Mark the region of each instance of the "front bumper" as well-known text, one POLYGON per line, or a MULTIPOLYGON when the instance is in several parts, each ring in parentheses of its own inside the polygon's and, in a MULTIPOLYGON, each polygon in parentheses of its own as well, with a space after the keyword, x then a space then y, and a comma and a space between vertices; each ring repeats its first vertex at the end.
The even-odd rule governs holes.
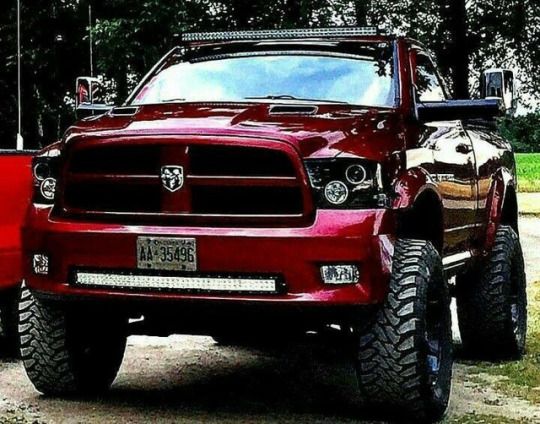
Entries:
POLYGON ((158 304, 162 301, 190 304, 241 304, 275 306, 356 306, 380 303, 386 295, 393 251, 394 215, 392 210, 318 211, 313 224, 307 227, 283 228, 234 228, 138 226, 62 220, 50 217, 50 208, 32 206, 29 210, 23 233, 24 257, 24 273, 27 286, 39 295, 63 301, 76 300, 117 300, 126 303, 158 304), (100 272, 137 272, 136 246, 137 236, 196 237, 198 272, 205 273, 256 275, 280 275, 283 282, 283 291, 270 294, 222 293, 191 293, 82 287, 73 285, 71 279, 75 269, 94 270, 100 272), (358 284, 331 286, 323 284, 320 272, 321 264, 357 264, 360 269, 360 280, 358 284), (33 274, 31 257, 35 254, 49 255, 49 272, 47 276, 33 274))

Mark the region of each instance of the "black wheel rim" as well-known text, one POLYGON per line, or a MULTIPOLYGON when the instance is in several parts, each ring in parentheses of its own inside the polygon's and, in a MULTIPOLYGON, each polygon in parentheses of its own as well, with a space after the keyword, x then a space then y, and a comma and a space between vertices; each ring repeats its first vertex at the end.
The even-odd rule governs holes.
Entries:
POLYGON ((526 310, 523 283, 521 280, 522 274, 519 268, 519 262, 513 259, 511 267, 511 282, 510 305, 510 310, 513 333, 519 347, 523 342, 525 331, 524 325, 526 310))

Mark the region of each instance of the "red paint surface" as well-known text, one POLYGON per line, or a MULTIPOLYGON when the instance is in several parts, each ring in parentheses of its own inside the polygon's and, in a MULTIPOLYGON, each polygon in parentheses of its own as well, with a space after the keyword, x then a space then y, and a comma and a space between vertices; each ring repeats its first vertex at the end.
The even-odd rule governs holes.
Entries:
POLYGON ((387 273, 380 260, 380 237, 394 231, 392 212, 383 210, 375 211, 319 211, 313 224, 308 227, 292 228, 219 228, 197 227, 131 226, 107 224, 81 223, 49 219, 50 208, 35 208, 30 211, 24 232, 26 252, 43 252, 50 255, 51 274, 46 277, 32 275, 30 259, 25 262, 27 284, 34 289, 62 294, 143 298, 160 297, 182 299, 195 298, 213 300, 247 300, 261 302, 296 302, 312 304, 323 303, 341 304, 352 303, 356 304, 371 303, 382 300, 386 291, 387 273), (223 273, 276 274, 284 276, 288 291, 284 295, 240 296, 194 295, 125 293, 100 290, 78 289, 69 285, 69 271, 74 268, 129 270, 136 269, 136 240, 138 235, 195 237, 197 241, 199 271, 203 273, 223 273), (322 285, 319 266, 329 263, 357 263, 362 271, 360 284, 336 288, 322 285))
POLYGON ((0 289, 9 288, 20 284, 22 277, 21 250, 21 228, 25 211, 31 198, 31 153, 19 154, 13 152, 0 153, 0 166, 2 178, 0 185, 0 289))

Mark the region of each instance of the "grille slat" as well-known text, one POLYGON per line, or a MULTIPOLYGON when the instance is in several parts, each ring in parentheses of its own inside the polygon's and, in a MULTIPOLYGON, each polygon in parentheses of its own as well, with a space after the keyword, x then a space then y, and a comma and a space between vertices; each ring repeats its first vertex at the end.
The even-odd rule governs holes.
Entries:
POLYGON ((298 188, 274 187, 225 187, 193 187, 192 192, 193 212, 199 214, 251 215, 265 214, 272 215, 301 214, 303 205, 301 193, 298 188))
POLYGON ((62 183, 63 194, 60 206, 63 214, 102 220, 124 216, 128 222, 148 221, 155 217, 155 223, 163 222, 164 218, 184 223, 193 222, 205 222, 209 224, 230 223, 234 220, 244 223, 258 218, 262 220, 290 218, 298 219, 307 216, 304 188, 301 176, 291 154, 282 150, 263 147, 179 143, 136 145, 123 141, 121 145, 109 142, 79 148, 75 147, 69 152, 62 183), (166 190, 161 181, 161 167, 171 165, 182 166, 184 170, 184 186, 177 193, 166 190))
POLYGON ((293 165, 289 157, 281 151, 267 149, 248 147, 224 146, 206 146, 191 146, 189 151, 190 161, 190 170, 192 175, 219 176, 228 176, 261 177, 265 176, 276 177, 295 177, 296 173, 293 165))

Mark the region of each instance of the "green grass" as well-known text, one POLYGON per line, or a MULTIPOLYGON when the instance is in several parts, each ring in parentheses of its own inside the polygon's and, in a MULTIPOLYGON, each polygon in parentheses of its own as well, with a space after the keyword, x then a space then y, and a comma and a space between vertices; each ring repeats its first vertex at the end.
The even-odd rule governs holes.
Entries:
POLYGON ((528 293, 529 306, 528 317, 528 329, 527 352, 523 360, 511 362, 505 362, 497 364, 485 363, 476 364, 475 369, 479 374, 477 377, 482 381, 482 372, 499 378, 493 383, 493 387, 497 390, 507 395, 524 399, 536 405, 540 405, 540 281, 529 284, 528 293))
POLYGON ((540 153, 523 153, 519 154, 516 154, 517 173, 518 175, 519 191, 524 192, 540 192, 540 153))

